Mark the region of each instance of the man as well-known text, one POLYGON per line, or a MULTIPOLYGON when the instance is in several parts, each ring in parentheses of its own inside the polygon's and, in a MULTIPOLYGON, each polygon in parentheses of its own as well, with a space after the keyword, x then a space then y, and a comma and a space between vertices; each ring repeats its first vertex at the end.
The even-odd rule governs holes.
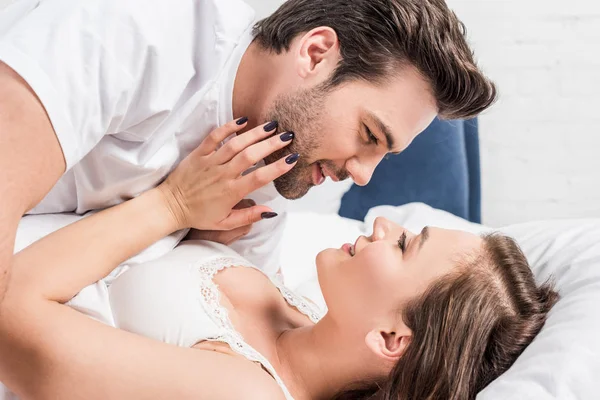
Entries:
MULTIPOLYGON (((0 190, 3 199, 0 211, 0 296, 5 291, 11 266, 12 249, 19 219, 26 213, 83 212, 113 205, 155 186, 213 130, 234 118, 248 117, 250 127, 270 121, 278 122, 278 133, 293 132, 293 143, 283 151, 300 153, 300 160, 291 172, 248 197, 270 207, 280 215, 257 224, 232 247, 271 274, 278 270, 278 244, 285 214, 285 199, 297 199, 328 177, 336 181, 351 177, 358 186, 367 184, 377 164, 388 152, 401 152, 438 115, 444 118, 464 118, 476 115, 494 102, 495 88, 476 67, 464 36, 464 27, 441 0, 291 0, 253 28, 253 10, 240 0, 182 0, 175 2, 156 0, 20 0, 0 15, 0 190)), ((270 163, 284 155, 277 152, 263 161, 270 163)))

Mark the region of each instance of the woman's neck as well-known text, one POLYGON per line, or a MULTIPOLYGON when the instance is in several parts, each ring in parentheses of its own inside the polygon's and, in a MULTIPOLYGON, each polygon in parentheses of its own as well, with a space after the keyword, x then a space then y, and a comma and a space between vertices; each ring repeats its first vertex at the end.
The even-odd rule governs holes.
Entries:
POLYGON ((278 361, 281 371, 280 375, 287 383, 291 383, 288 388, 297 399, 329 399, 341 391, 347 389, 352 384, 374 378, 369 372, 369 367, 364 361, 368 354, 362 354, 356 350, 349 350, 356 347, 347 342, 349 335, 340 331, 332 320, 326 316, 315 325, 284 331, 279 337, 276 342, 278 361))

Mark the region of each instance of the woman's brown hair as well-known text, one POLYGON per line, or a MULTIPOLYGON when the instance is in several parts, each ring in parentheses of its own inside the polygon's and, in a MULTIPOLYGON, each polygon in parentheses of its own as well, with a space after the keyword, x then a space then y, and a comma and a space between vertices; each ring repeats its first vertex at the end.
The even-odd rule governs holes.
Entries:
POLYGON ((550 284, 537 285, 525 256, 514 239, 498 234, 483 236, 483 248, 480 254, 467 261, 463 260, 456 272, 442 278, 431 285, 425 293, 410 302, 402 311, 402 318, 412 332, 411 342, 386 382, 374 382, 337 395, 336 400, 357 400, 361 399, 394 400, 466 400, 475 399, 477 393, 508 369, 536 336, 546 321, 547 315, 559 297, 550 284))
POLYGON ((442 0, 288 0, 272 15, 256 24, 254 28, 255 41, 263 48, 278 54, 289 49, 294 38, 317 27, 327 26, 336 31, 340 44, 341 60, 328 85, 332 88, 350 80, 357 79, 384 84, 386 79, 401 71, 403 66, 410 65, 415 67, 430 85, 437 102, 439 116, 446 119, 456 119, 473 117, 493 104, 496 98, 496 87, 478 68, 466 40, 466 30, 464 25, 442 0))

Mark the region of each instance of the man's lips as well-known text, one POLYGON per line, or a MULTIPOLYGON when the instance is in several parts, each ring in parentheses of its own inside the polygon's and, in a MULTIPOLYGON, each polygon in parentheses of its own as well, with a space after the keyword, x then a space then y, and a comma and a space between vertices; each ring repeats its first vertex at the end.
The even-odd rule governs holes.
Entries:
POLYGON ((314 185, 317 186, 321 184, 325 181, 325 177, 320 165, 321 164, 317 162, 313 164, 312 175, 312 180, 314 185))
POLYGON ((312 174, 312 180, 314 185, 317 186, 323 183, 328 176, 333 182, 339 182, 340 178, 334 173, 325 165, 319 162, 315 162, 313 165, 312 174))
POLYGON ((320 164, 323 174, 325 177, 329 177, 332 181, 337 182, 339 182, 339 178, 327 168, 327 166, 320 164))

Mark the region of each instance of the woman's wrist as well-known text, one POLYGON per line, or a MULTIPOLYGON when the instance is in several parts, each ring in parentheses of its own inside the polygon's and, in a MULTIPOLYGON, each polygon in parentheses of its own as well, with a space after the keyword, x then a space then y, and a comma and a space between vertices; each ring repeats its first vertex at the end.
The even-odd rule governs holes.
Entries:
POLYGON ((172 232, 173 232, 183 229, 190 228, 189 224, 187 220, 185 207, 182 205, 182 201, 173 190, 163 184, 149 191, 156 197, 155 200, 157 203, 157 210, 166 221, 167 224, 172 227, 172 232))

